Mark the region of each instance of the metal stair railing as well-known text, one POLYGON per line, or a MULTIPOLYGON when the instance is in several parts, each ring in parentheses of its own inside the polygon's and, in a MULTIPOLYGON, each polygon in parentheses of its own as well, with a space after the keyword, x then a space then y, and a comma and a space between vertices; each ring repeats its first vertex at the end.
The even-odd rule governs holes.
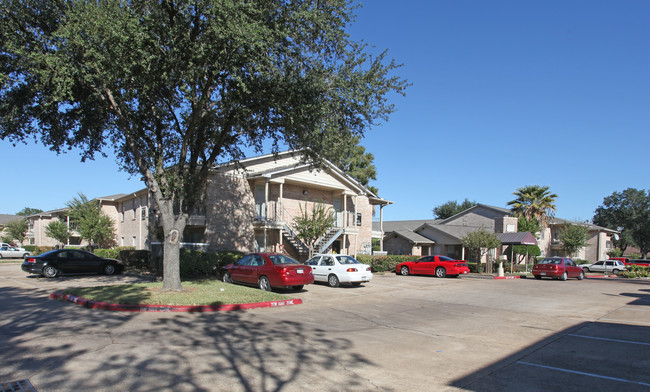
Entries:
POLYGON ((339 228, 329 239, 325 244, 319 247, 318 253, 324 253, 334 242, 343 232, 344 230, 343 228, 339 228))

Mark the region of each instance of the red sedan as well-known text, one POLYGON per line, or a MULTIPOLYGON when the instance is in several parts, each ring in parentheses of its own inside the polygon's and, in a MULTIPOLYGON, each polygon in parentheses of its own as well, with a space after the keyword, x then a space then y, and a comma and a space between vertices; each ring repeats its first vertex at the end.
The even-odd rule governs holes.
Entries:
POLYGON ((576 278, 580 280, 584 279, 584 271, 580 266, 576 265, 574 261, 568 258, 558 257, 551 257, 549 258, 545 258, 538 263, 534 265, 532 272, 536 279, 540 279, 543 277, 551 277, 555 279, 567 280, 567 278, 576 278))
POLYGON ((252 285, 257 285, 261 290, 271 291, 274 286, 291 287, 294 291, 299 291, 303 289, 304 285, 314 283, 314 277, 310 266, 301 264, 294 260, 282 254, 264 253, 255 253, 244 256, 234 264, 229 264, 222 268, 221 274, 223 282, 230 283, 237 282, 252 285))
POLYGON ((400 263, 396 267, 396 273, 403 275, 415 274, 434 275, 439 278, 443 278, 447 276, 456 277, 462 274, 468 274, 470 270, 466 261, 464 260, 456 260, 449 257, 436 255, 434 256, 426 256, 414 261, 408 261, 400 263))

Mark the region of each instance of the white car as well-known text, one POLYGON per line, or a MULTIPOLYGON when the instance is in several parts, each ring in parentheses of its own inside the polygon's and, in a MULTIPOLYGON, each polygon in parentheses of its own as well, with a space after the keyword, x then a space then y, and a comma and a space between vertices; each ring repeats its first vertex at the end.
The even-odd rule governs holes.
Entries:
POLYGON ((351 256, 339 254, 317 254, 305 263, 311 266, 315 281, 327 282, 329 286, 336 287, 343 283, 349 283, 358 287, 361 283, 369 282, 373 277, 370 265, 362 264, 351 256))
POLYGON ((9 246, 2 246, 0 249, 0 258, 13 259, 18 258, 22 258, 33 255, 32 252, 27 251, 22 248, 16 248, 9 246))
POLYGON ((618 272, 625 271, 626 267, 624 263, 618 260, 603 260, 592 264, 586 264, 581 266, 585 272, 600 272, 617 274, 618 272))

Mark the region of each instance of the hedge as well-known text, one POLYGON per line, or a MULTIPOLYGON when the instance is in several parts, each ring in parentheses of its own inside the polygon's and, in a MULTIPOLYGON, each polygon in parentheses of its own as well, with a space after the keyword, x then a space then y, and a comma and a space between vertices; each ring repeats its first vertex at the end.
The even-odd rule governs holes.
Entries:
POLYGON ((412 261, 417 259, 421 256, 403 255, 391 255, 383 256, 361 255, 357 255, 357 260, 365 264, 369 264, 371 267, 373 272, 395 272, 396 266, 400 263, 406 261, 412 261))

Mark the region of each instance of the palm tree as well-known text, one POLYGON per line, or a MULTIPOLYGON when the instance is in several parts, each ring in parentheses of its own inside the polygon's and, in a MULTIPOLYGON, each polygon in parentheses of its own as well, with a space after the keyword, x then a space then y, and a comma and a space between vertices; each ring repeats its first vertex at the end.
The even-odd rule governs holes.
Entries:
POLYGON ((553 216, 556 209, 555 200, 558 196, 549 192, 550 186, 530 185, 519 188, 512 194, 518 197, 507 203, 511 207, 512 213, 519 217, 524 216, 527 220, 536 219, 542 227, 546 227, 549 221, 553 216))

